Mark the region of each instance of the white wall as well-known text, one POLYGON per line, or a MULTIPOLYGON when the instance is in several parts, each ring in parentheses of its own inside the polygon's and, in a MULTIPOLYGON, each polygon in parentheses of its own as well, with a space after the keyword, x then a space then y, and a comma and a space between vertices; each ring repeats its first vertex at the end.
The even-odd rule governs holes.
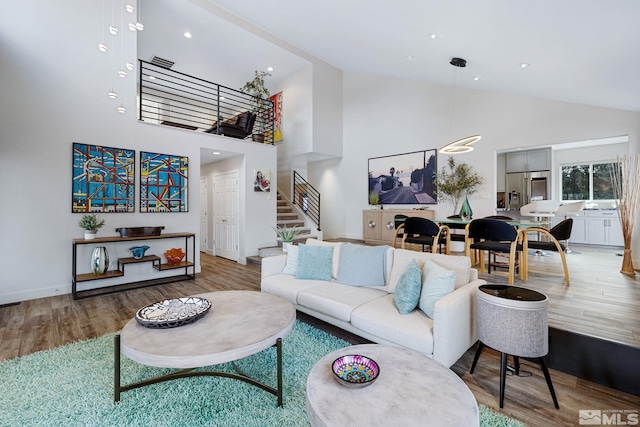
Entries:
MULTIPOLYGON (((138 213, 120 214, 102 214, 107 223, 98 235, 115 236, 116 227, 163 225, 165 233, 188 232, 199 234, 199 216, 200 148, 234 151, 244 155, 240 184, 248 200, 242 202, 240 209, 244 214, 241 239, 241 257, 257 253, 258 243, 275 238, 270 227, 275 223, 275 197, 254 207, 256 195, 247 193, 247 188, 252 188, 254 167, 276 170, 277 152, 274 146, 136 122, 135 113, 136 82, 134 78, 118 80, 114 75, 119 58, 101 53, 97 49, 101 15, 101 2, 33 0, 29 2, 14 2, 4 5, 0 20, 0 155, 0 233, 3 243, 0 247, 0 304, 70 292, 71 274, 71 240, 82 237, 82 231, 77 224, 81 214, 71 214, 72 142, 134 149, 138 159, 140 150, 189 156, 189 213, 138 213), (119 97, 116 103, 105 95, 115 84, 119 97), (126 114, 118 114, 115 108, 122 102, 128 109, 126 114), (264 212, 274 212, 273 217, 264 212)), ((112 257, 129 256, 127 246, 116 250, 112 257)), ((88 270, 88 254, 78 261, 88 270)), ((127 270, 128 280, 135 278, 137 269, 127 270)), ((155 277, 153 272, 139 272, 143 275, 155 277)), ((136 205, 140 199, 136 187, 136 205)))
MULTIPOLYGON (((325 237, 362 238, 362 210, 367 208, 367 158, 441 147, 452 140, 477 133, 483 136, 472 153, 459 155, 459 159, 473 166, 485 179, 485 184, 469 199, 476 216, 493 215, 495 205, 496 151, 601 138, 629 134, 629 152, 638 152, 640 129, 640 114, 632 112, 471 90, 457 90, 453 122, 448 115, 450 99, 450 87, 355 73, 344 73, 344 154, 342 159, 322 161, 311 164, 309 168, 312 183, 317 184, 322 195, 322 225, 325 237)), ((436 217, 450 214, 449 204, 432 206, 436 211, 436 217)), ((446 162, 446 156, 438 155, 439 168, 446 162)))

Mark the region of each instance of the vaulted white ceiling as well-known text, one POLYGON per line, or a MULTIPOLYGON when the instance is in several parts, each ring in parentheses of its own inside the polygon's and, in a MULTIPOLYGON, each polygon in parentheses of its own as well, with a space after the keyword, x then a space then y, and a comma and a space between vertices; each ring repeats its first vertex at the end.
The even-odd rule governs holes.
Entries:
POLYGON ((299 48, 345 71, 362 72, 451 85, 456 74, 456 86, 640 112, 640 0, 400 0, 390 1, 368 0, 327 0, 317 1, 281 0, 142 0, 141 11, 146 30, 140 36, 139 52, 142 58, 154 54, 175 60, 177 70, 228 80, 233 88, 252 78, 253 70, 274 66, 274 80, 303 66, 305 61, 228 23, 205 10, 220 7, 299 48), (448 61, 453 57, 462 57, 468 61, 467 67, 456 73, 448 61), (188 29, 194 37, 187 41, 182 35, 188 29), (522 68, 520 63, 529 63, 530 67, 522 68))

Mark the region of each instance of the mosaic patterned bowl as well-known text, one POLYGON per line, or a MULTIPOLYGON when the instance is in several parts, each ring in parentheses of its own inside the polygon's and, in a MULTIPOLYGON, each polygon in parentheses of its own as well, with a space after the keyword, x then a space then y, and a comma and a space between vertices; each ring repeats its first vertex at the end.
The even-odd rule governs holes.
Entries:
POLYGON ((336 359, 332 364, 332 370, 337 381, 342 385, 353 388, 360 388, 372 384, 378 378, 380 370, 378 364, 373 360, 365 356, 357 355, 345 355, 336 359))
POLYGON ((206 315, 211 307, 210 301, 197 297, 187 297, 183 298, 169 299, 152 304, 142 308, 135 315, 136 321, 143 326, 150 328, 163 329, 177 327, 192 323, 206 315))

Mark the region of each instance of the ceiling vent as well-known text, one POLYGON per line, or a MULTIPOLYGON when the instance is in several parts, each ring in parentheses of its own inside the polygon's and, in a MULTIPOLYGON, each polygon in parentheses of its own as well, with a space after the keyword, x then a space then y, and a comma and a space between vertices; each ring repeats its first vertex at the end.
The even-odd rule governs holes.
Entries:
POLYGON ((154 55, 151 59, 150 63, 159 67, 167 69, 171 69, 171 68, 174 64, 174 62, 166 59, 155 56, 154 55))

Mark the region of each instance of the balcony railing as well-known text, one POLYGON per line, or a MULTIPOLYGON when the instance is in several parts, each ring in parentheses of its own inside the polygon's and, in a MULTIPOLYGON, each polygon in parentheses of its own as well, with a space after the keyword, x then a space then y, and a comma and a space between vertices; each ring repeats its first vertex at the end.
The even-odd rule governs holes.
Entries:
POLYGON ((311 218, 316 223, 318 232, 320 229, 320 193, 298 173, 294 170, 294 180, 293 203, 301 208, 305 214, 311 218))
POLYGON ((273 103, 269 100, 253 97, 240 91, 212 82, 158 66, 139 59, 139 92, 138 119, 143 121, 198 131, 224 135, 242 139, 249 138, 255 141, 273 144, 274 132, 274 124, 273 103), (247 116, 247 112, 253 114, 252 127, 238 117, 247 116))

